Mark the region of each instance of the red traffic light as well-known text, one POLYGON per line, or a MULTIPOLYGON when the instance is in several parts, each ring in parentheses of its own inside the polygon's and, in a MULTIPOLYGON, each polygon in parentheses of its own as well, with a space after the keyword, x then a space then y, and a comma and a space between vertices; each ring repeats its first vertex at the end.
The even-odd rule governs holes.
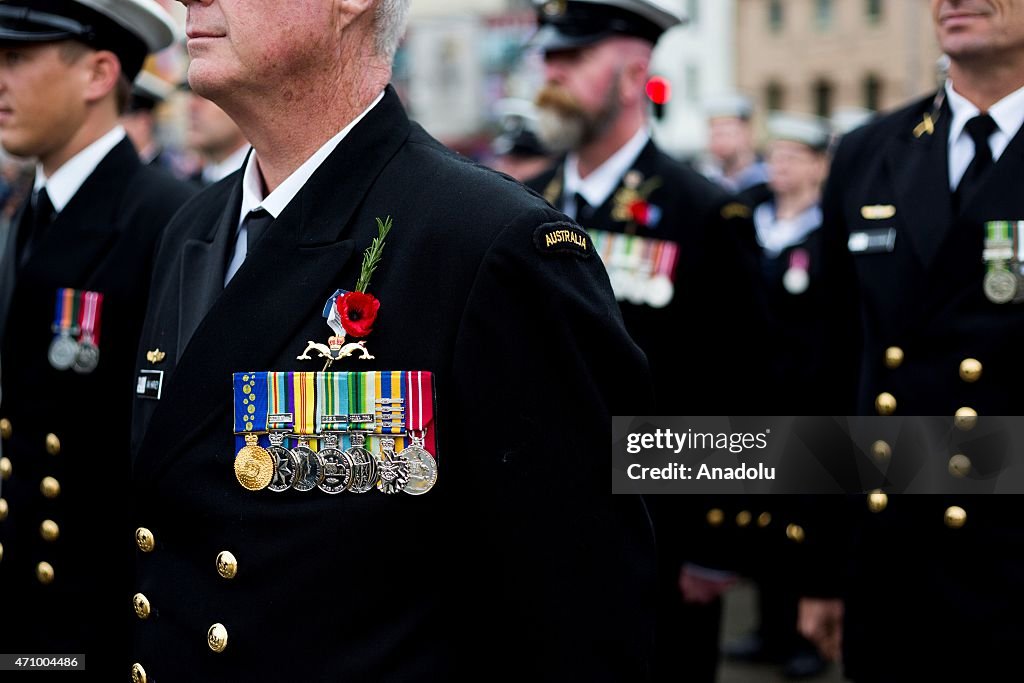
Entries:
POLYGON ((653 103, 657 105, 663 105, 669 102, 672 95, 670 82, 665 78, 661 76, 652 76, 648 81, 646 85, 646 94, 653 103))

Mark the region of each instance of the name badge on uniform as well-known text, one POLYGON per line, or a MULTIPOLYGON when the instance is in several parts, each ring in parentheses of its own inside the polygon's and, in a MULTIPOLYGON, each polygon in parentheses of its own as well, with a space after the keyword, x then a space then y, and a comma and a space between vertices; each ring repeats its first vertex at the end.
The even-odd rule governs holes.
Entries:
POLYGON ((156 370, 141 370, 137 378, 136 397, 153 400, 159 400, 161 397, 164 372, 156 370))
POLYGON ((888 253, 894 250, 896 238, 896 228, 885 228, 881 229, 860 231, 851 233, 848 240, 848 249, 850 253, 859 254, 888 253))

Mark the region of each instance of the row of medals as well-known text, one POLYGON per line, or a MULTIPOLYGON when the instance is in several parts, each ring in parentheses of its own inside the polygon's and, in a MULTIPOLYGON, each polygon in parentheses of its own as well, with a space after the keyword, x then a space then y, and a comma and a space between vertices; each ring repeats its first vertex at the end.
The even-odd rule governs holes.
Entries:
POLYGON ((317 489, 331 495, 345 492, 366 493, 375 488, 385 494, 406 493, 412 495, 422 495, 431 489, 437 481, 438 469, 436 459, 423 446, 423 437, 410 436, 411 445, 395 454, 395 439, 387 436, 379 437, 380 451, 375 455, 366 448, 366 434, 352 432, 350 449, 340 450, 338 434, 329 434, 322 437, 323 447, 316 451, 309 447, 308 438, 284 433, 271 433, 269 448, 259 446, 255 435, 246 435, 247 444, 237 454, 234 463, 236 477, 242 486, 251 491, 267 489, 278 493, 292 490, 306 492, 317 489), (296 438, 299 444, 289 450, 283 444, 286 435, 296 438))
POLYGON ((55 330, 57 333, 50 345, 48 353, 48 361, 54 369, 64 371, 71 369, 82 374, 90 373, 96 369, 99 359, 99 348, 88 340, 75 341, 72 336, 75 330, 55 330))

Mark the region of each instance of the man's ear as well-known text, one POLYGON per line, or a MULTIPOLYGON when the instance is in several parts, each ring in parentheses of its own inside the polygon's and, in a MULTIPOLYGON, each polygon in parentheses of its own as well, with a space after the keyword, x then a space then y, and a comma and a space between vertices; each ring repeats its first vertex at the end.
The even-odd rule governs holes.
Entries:
POLYGON ((100 50, 83 57, 85 72, 86 83, 85 94, 86 100, 90 103, 97 102, 105 97, 116 88, 121 74, 121 67, 119 59, 112 52, 105 50, 100 50))
POLYGON ((343 25, 349 24, 367 12, 373 10, 377 5, 379 0, 334 0, 335 6, 343 25))

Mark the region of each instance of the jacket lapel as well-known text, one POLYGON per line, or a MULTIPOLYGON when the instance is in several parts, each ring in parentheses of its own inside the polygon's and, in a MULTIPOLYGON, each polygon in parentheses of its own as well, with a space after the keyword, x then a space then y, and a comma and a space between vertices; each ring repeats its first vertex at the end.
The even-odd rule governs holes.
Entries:
POLYGON ((339 282, 339 274, 355 253, 370 244, 355 244, 353 232, 370 232, 365 225, 350 225, 353 217, 382 170, 409 137, 410 124, 393 89, 389 86, 383 100, 354 128, 271 225, 197 327, 153 415, 139 452, 146 454, 146 461, 137 463, 137 471, 157 475, 161 467, 231 408, 230 373, 241 371, 287 369, 269 367, 287 354, 299 355, 307 340, 296 335, 311 321, 320 321, 323 303, 336 288, 354 283, 339 282))
POLYGON ((236 229, 241 202, 241 175, 240 173, 221 215, 203 239, 191 239, 185 242, 180 263, 177 356, 179 360, 200 323, 224 290, 224 281, 228 244, 236 229))
POLYGON ((911 247, 926 269, 930 268, 939 250, 949 233, 953 220, 948 174, 947 149, 950 116, 945 106, 933 132, 924 132, 916 138, 913 131, 916 121, 907 124, 905 134, 893 140, 886 148, 886 164, 897 194, 897 203, 911 247), (941 188, 936 194, 935 188, 941 188))

